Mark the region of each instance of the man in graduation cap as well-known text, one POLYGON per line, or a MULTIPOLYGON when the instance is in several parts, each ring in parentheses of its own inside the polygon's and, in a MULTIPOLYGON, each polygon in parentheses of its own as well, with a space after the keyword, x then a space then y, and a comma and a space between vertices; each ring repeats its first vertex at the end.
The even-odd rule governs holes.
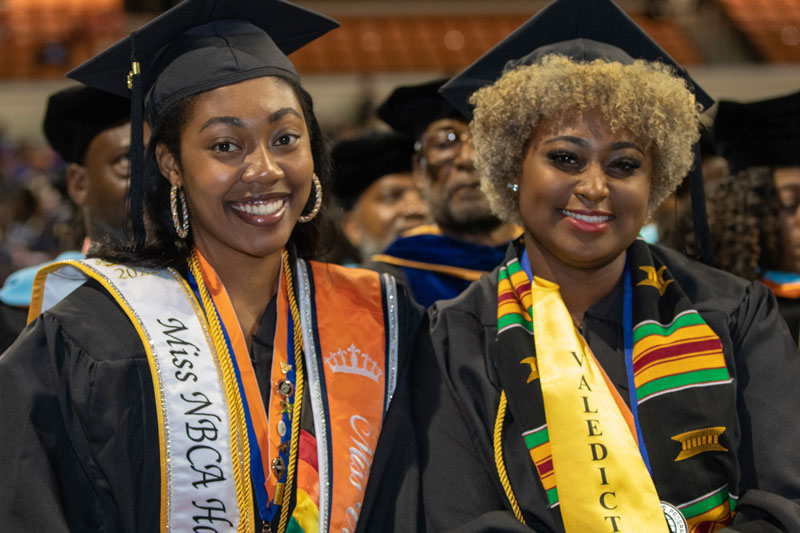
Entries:
POLYGON ((384 252, 373 257, 366 267, 393 274, 409 286, 418 303, 427 307, 435 301, 454 297, 482 274, 491 270, 502 260, 507 242, 519 233, 516 227, 502 222, 492 214, 487 200, 480 188, 467 120, 439 94, 438 90, 446 80, 442 79, 418 85, 398 87, 379 108, 376 114, 396 131, 415 140, 414 167, 435 225, 422 227, 394 243, 384 252))
POLYGON ((800 91, 789 95, 751 102, 720 101, 716 114, 713 129, 719 152, 727 159, 730 174, 709 187, 709 204, 712 233, 717 250, 716 266, 748 279, 759 279, 775 293, 781 312, 796 340, 800 335, 800 208, 800 91))
POLYGON ((555 0, 444 87, 442 93, 472 119, 470 125, 483 187, 497 215, 524 227, 523 238, 511 243, 500 266, 451 300, 436 303, 428 312, 433 353, 418 353, 412 373, 412 416, 418 437, 421 492, 427 531, 583 532, 627 532, 800 531, 800 423, 794 414, 800 401, 800 357, 770 293, 762 284, 752 283, 637 238, 645 219, 695 166, 700 110, 712 101, 671 58, 610 0, 555 0))
POLYGON ((332 152, 335 168, 336 193, 343 210, 341 225, 346 238, 360 253, 360 259, 367 259, 383 250, 403 233, 428 221, 428 210, 422 199, 412 172, 413 143, 405 136, 389 132, 371 132, 355 138, 341 141, 333 147, 332 152))
MULTIPOLYGON (((83 235, 81 250, 64 252, 55 260, 83 258, 92 241, 119 238, 123 231, 126 212, 124 202, 129 180, 130 101, 126 98, 85 86, 75 86, 57 92, 49 97, 42 129, 50 145, 66 163, 65 178, 68 195, 78 210, 78 217, 83 235)), ((0 341, 0 352, 10 345, 25 325, 35 274, 44 264, 19 270, 10 275, 0 291, 0 301, 2 305, 2 337, 0 341)))

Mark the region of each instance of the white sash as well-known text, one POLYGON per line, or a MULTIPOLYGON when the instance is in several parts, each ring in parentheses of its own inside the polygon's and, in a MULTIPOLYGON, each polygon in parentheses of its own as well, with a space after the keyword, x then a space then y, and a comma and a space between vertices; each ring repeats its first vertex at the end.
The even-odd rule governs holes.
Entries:
POLYGON ((98 258, 79 261, 67 261, 46 266, 36 276, 31 314, 48 310, 91 277, 101 283, 125 311, 142 339, 151 367, 158 410, 161 466, 161 531, 237 531, 239 520, 231 447, 231 426, 221 371, 208 331, 206 321, 187 283, 173 269, 155 270, 112 264, 98 258))

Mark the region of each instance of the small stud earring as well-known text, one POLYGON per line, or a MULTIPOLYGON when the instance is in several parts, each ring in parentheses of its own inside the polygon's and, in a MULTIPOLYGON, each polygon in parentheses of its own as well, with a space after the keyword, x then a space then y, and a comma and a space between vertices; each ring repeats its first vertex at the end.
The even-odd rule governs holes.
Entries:
POLYGON ((519 189, 519 185, 516 183, 509 183, 508 185, 507 183, 507 188, 512 191, 516 193, 519 189))

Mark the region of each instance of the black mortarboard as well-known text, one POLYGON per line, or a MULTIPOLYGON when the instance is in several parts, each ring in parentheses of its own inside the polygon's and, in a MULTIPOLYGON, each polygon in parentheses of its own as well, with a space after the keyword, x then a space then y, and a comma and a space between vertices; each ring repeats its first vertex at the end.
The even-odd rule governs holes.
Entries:
POLYGON ((413 143, 410 138, 400 134, 388 132, 373 132, 355 138, 341 141, 334 146, 331 152, 335 167, 335 190, 342 206, 345 210, 351 210, 360 196, 371 184, 386 175, 400 173, 410 173, 412 169, 413 143))
POLYGON ((464 116, 437 91, 448 79, 444 78, 412 86, 402 86, 395 89, 383 104, 379 106, 376 112, 377 116, 397 131, 417 141, 429 124, 439 119, 456 117, 465 120, 464 116))
POLYGON ((259 76, 281 74, 297 79, 297 74, 287 55, 338 26, 332 19, 282 0, 185 0, 117 43, 68 73, 68 77, 97 88, 128 97, 127 77, 133 60, 140 63, 142 88, 146 98, 145 107, 151 124, 171 103, 183 97, 259 76))
MULTIPOLYGON (((443 86, 440 91, 445 98, 465 115, 472 116, 469 98, 475 91, 496 81, 509 69, 533 63, 547 54, 561 54, 576 60, 589 61, 599 59, 626 64, 638 59, 661 62, 672 67, 677 75, 685 79, 688 87, 694 94, 701 111, 713 105, 713 99, 656 43, 623 11, 610 0, 555 0, 443 86)), ((701 261, 711 264, 713 256, 706 215, 699 147, 695 145, 695 164, 690 173, 694 225, 701 261)))
POLYGON ((702 157, 713 156, 719 155, 719 151, 714 139, 714 133, 712 128, 701 123, 700 130, 700 135, 699 146, 702 157))
POLYGON ((721 153, 728 161, 732 173, 753 166, 781 167, 786 166, 800 166, 800 92, 789 95, 755 102, 743 103, 728 101, 720 101, 714 123, 714 137, 721 153))
POLYGON ((68 73, 69 77, 93 87, 120 95, 127 95, 130 88, 131 106, 131 209, 134 247, 142 246, 145 235, 142 213, 142 178, 143 158, 142 127, 143 107, 151 127, 155 127, 165 110, 182 98, 253 78, 270 75, 281 75, 297 79, 297 74, 287 55, 339 25, 332 19, 282 0, 184 0, 127 37, 68 73))
POLYGON ((684 78, 696 97, 697 101, 705 110, 713 104, 713 99, 698 86, 684 70, 623 11, 610 0, 555 0, 443 86, 440 91, 454 106, 467 116, 472 116, 468 100, 471 94, 481 87, 494 83, 509 68, 532 63, 547 54, 560 54, 576 59, 588 60, 599 59, 628 63, 636 59, 662 62, 672 67, 678 75, 684 78))
POLYGON ((42 128, 49 144, 61 157, 64 161, 72 163, 83 163, 85 154, 92 140, 101 132, 130 120, 130 99, 85 86, 75 86, 54 93, 49 97, 42 128))

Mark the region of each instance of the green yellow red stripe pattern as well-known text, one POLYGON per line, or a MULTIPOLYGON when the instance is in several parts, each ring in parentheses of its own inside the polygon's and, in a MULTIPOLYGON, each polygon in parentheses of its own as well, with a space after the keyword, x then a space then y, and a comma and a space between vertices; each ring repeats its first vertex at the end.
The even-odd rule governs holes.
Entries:
MULTIPOLYGON (((521 267, 516 257, 500 268, 498 276, 498 334, 513 328, 520 328, 529 334, 533 334, 531 285, 527 275, 521 267)), ((558 498, 553 467, 549 437, 546 424, 536 428, 523 432, 522 436, 528 449, 531 459, 535 466, 551 507, 558 503, 558 498)), ((533 362, 529 381, 538 378, 533 362)))
MULTIPOLYGON (((732 379, 727 368, 721 340, 695 309, 689 309, 691 303, 676 283, 669 283, 668 291, 650 295, 652 288, 637 283, 633 298, 633 345, 633 378, 638 403, 683 390, 731 383, 732 379)), ((508 339, 522 346, 514 330, 518 328, 529 335, 533 335, 531 285, 517 258, 510 254, 498 272, 498 341, 506 338, 499 334, 507 330, 511 335, 508 339)), ((730 524, 736 507, 736 496, 729 494, 727 485, 678 506, 686 518, 692 533, 712 533, 730 524)), ((541 425, 545 420, 533 414, 521 434, 547 495, 549 507, 554 508, 559 504, 547 424, 541 425)), ((628 252, 632 265, 649 264, 658 267, 646 246, 635 243, 628 252)), ((519 368, 529 384, 537 379, 535 353, 517 355, 521 358, 519 368)), ((687 494, 697 494, 702 490, 687 488, 687 494)), ((671 274, 664 272, 666 282, 671 282, 671 274)))
POLYGON ((654 320, 646 320, 634 327, 634 341, 633 360, 634 378, 639 404, 656 396, 688 388, 728 383, 732 380, 727 369, 720 339, 695 310, 689 310, 677 315, 670 324, 662 324, 654 320))
POLYGON ((500 269, 498 277, 498 334, 514 327, 520 327, 529 333, 533 334, 532 311, 532 302, 530 283, 525 272, 521 267, 517 259, 513 259, 500 269))
POLYGON ((677 506, 687 520, 691 533, 712 533, 729 525, 732 521, 738 497, 729 493, 728 486, 725 485, 700 497, 677 506))
POLYGON ((547 426, 546 424, 538 428, 523 433, 522 435, 528 449, 531 458, 536 468, 547 495, 549 505, 551 507, 558 503, 558 497, 552 460, 551 448, 547 426))

